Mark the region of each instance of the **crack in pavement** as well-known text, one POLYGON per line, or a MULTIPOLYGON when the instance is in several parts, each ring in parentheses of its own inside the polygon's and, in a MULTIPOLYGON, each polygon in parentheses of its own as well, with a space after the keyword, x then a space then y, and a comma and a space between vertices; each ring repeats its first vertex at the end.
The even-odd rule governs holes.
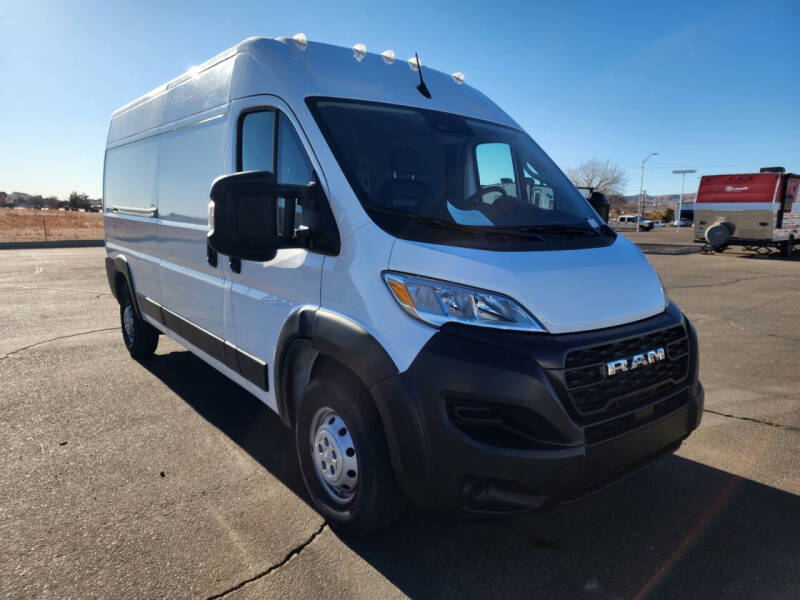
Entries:
POLYGON ((226 590, 215 595, 209 596, 207 600, 217 600, 225 596, 269 575, 278 570, 296 556, 297 556, 317 538, 323 531, 328 524, 323 521, 322 525, 305 541, 291 550, 280 562, 259 573, 254 576, 242 581, 234 586, 226 590))
POLYGON ((71 293, 78 293, 92 295, 98 298, 113 295, 109 292, 93 292, 85 290, 77 290, 60 288, 25 286, 9 285, 0 283, 0 289, 30 290, 57 291, 71 293))
POLYGON ((35 347, 56 341, 62 340, 89 334, 101 332, 117 330, 118 326, 103 328, 75 333, 56 337, 34 343, 12 351, 0 357, 0 361, 17 354, 35 347))
POLYGON ((718 287, 736 284, 737 283, 747 281, 765 279, 775 278, 798 277, 794 274, 785 274, 783 275, 757 276, 740 278, 733 280, 724 282, 703 284, 694 284, 679 286, 668 286, 668 291, 674 289, 706 288, 713 287, 718 287))
POLYGON ((735 419, 757 423, 786 430, 800 432, 800 427, 761 420, 755 418, 735 415, 721 412, 709 409, 704 409, 704 412, 735 419))
POLYGON ((775 334, 769 333, 771 334, 765 334, 769 337, 795 342, 796 342, 800 341, 800 337, 794 336, 788 336, 779 334, 775 334))

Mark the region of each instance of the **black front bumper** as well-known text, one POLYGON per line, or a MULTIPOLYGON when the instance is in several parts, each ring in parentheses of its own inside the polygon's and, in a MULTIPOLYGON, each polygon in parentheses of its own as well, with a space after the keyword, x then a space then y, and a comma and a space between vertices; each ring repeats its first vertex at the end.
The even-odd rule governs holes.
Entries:
POLYGON ((576 498, 619 479, 675 448, 701 421, 704 397, 698 378, 697 338, 692 326, 674 304, 659 316, 628 325, 587 333, 558 335, 524 334, 447 325, 434 335, 408 370, 374 385, 372 389, 385 426, 396 479, 413 503, 428 507, 459 507, 478 512, 508 512, 576 498), (667 345, 667 360, 610 379, 604 372, 605 360, 647 351, 660 342, 667 345))

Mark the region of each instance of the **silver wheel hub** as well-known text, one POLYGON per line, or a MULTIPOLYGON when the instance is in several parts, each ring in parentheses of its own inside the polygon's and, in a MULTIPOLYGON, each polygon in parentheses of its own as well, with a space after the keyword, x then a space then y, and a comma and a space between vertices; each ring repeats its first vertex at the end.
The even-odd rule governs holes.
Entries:
POLYGON ((317 476, 323 488, 334 501, 341 504, 349 502, 355 495, 358 483, 358 464, 355 446, 348 426, 340 416, 328 408, 318 410, 312 422, 311 435, 311 454, 317 476))
POLYGON ((133 338, 135 329, 134 320, 134 315, 132 307, 129 303, 125 308, 123 314, 123 325, 125 332, 129 338, 133 338))

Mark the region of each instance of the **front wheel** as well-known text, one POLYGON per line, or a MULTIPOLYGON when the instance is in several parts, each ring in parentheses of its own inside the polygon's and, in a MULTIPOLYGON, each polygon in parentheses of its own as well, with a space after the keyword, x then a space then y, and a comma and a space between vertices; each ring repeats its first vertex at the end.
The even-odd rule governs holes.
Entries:
POLYGON ((400 517, 406 507, 406 500, 395 482, 382 425, 376 409, 368 392, 357 378, 343 369, 325 369, 305 387, 298 410, 295 431, 296 447, 305 484, 316 508, 337 531, 352 535, 363 535, 376 531, 400 517))

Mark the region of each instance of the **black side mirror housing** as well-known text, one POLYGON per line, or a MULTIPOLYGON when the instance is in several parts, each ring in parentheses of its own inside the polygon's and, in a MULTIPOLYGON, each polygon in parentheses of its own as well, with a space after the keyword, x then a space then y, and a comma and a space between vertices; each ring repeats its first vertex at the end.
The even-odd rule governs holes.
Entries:
POLYGON ((588 200, 593 209, 600 215, 604 222, 608 222, 610 204, 605 195, 597 191, 593 191, 588 200))
POLYGON ((267 171, 248 171, 218 177, 213 183, 210 192, 208 241, 211 248, 222 254, 246 260, 262 261, 271 260, 280 248, 308 247, 311 232, 306 228, 296 227, 295 218, 298 205, 313 211, 316 183, 312 182, 307 185, 288 185, 276 183, 274 175, 267 171))

